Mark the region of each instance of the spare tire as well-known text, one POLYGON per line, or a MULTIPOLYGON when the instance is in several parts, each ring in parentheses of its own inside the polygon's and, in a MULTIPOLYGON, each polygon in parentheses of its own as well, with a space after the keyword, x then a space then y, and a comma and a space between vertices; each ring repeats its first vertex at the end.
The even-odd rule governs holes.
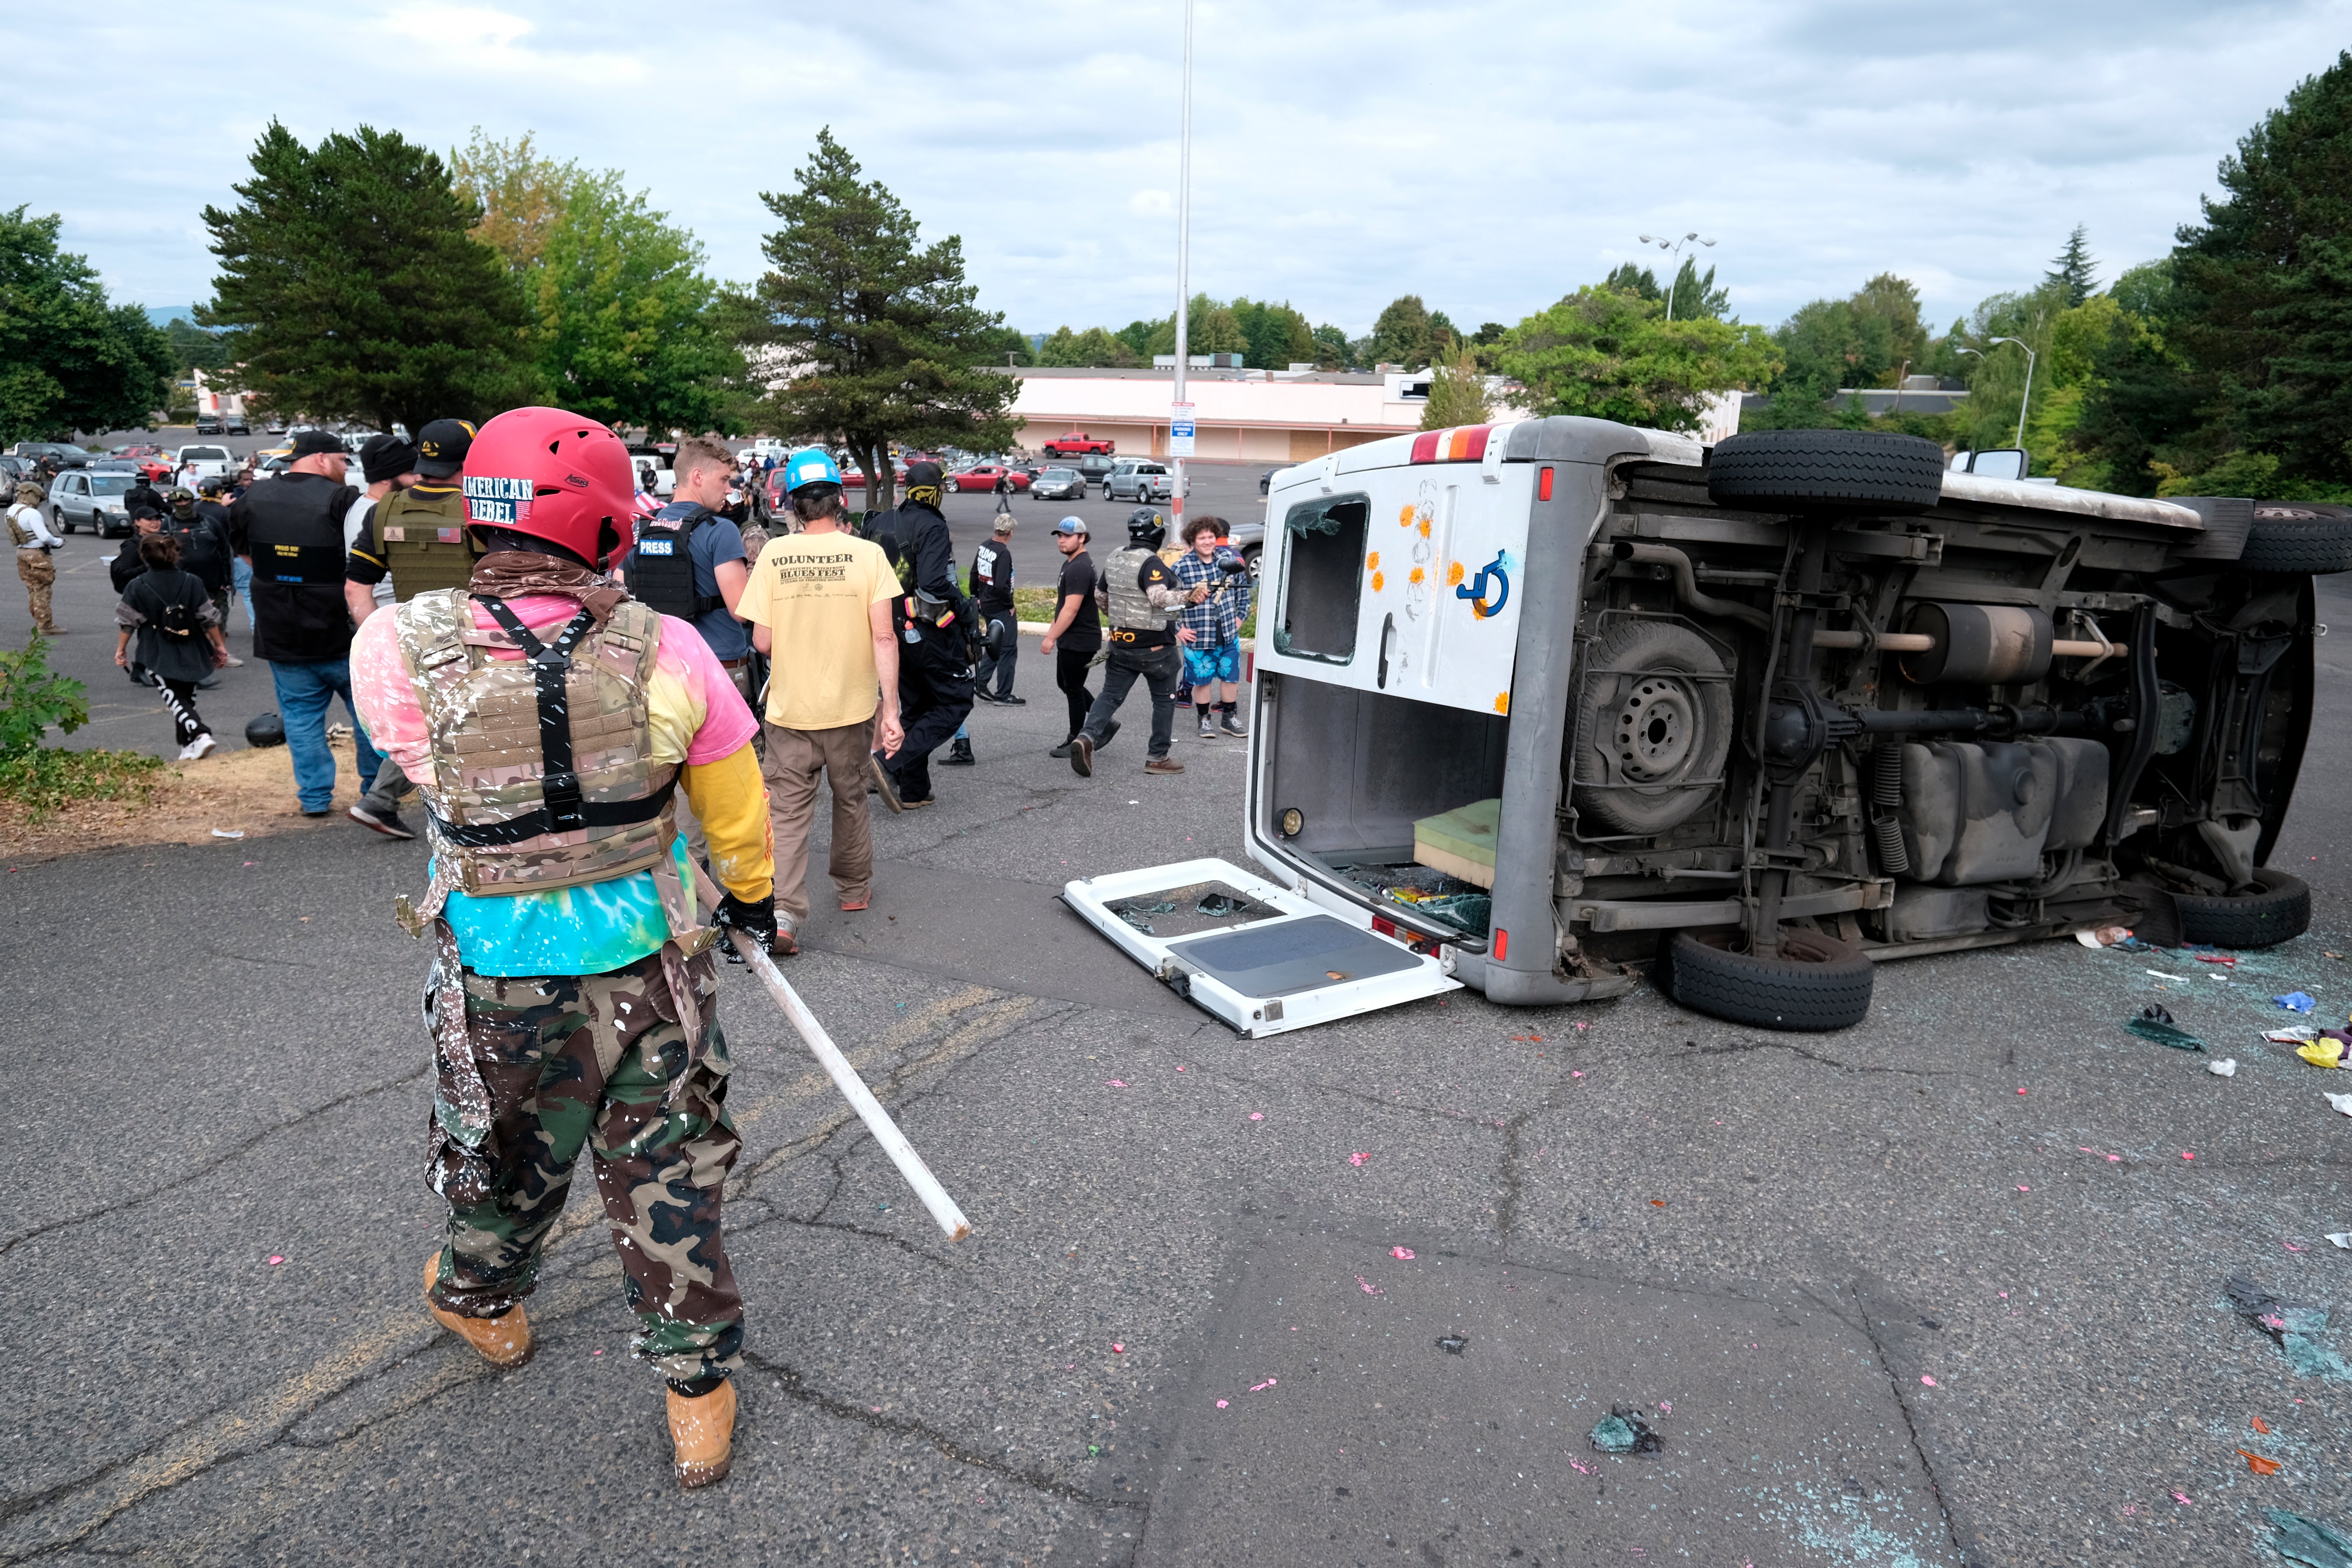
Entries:
POLYGON ((2238 564, 2250 570, 2307 575, 2352 572, 2352 512, 2338 507, 2267 503, 2257 506, 2238 564))
POLYGON ((1868 1013, 1874 980, 1874 965, 1857 946, 1811 931, 1784 929, 1780 937, 1781 956, 1769 959, 1728 950, 1733 933, 1677 931, 1663 948, 1660 988, 1679 1005, 1724 1021, 1775 1029, 1824 1031, 1857 1025, 1868 1013))
POLYGON ((2174 895, 2182 938, 2186 942, 2237 949, 2253 949, 2277 945, 2303 933, 2310 925, 2311 905, 2308 885, 2289 874, 2259 868, 2252 873, 2262 890, 2243 896, 2174 895))
POLYGON ((1724 661, 1702 636, 1672 621, 1621 618, 1587 651, 1572 768, 1577 811, 1620 834, 1662 833, 1689 818, 1713 798, 1721 780, 1733 736, 1733 703, 1724 661))
POLYGON ((287 738, 281 717, 276 710, 270 710, 257 715, 248 721, 245 728, 245 735, 249 744, 257 748, 284 744, 287 738))
POLYGON ((1818 510, 1878 513, 1919 511, 1936 507, 1941 495, 1946 459, 1940 446, 1923 437, 1879 432, 1808 429, 1761 431, 1734 436, 1714 447, 1706 474, 1710 499, 1720 505, 1779 510, 1818 510))

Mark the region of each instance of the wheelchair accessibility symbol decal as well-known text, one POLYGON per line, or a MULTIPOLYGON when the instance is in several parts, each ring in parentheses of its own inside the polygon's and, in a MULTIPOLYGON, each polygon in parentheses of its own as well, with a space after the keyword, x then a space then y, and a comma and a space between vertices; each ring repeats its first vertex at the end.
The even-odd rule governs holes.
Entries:
POLYGON ((1467 583, 1463 581, 1463 567, 1457 563, 1449 573, 1457 598, 1469 601, 1475 617, 1483 620, 1499 614, 1507 603, 1509 593, 1509 573, 1517 564, 1507 551, 1501 551, 1488 565, 1480 567, 1467 583))

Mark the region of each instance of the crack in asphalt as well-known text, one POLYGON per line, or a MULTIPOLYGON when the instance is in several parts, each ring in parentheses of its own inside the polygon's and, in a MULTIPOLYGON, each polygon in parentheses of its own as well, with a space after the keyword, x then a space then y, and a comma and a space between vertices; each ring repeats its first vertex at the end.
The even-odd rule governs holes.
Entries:
MULTIPOLYGON (((1937 1504, 1938 1513, 1958 1563, 1964 1564, 1969 1561, 1968 1551, 1959 1541, 1941 1482, 1927 1451, 1901 1382, 1892 1367, 1884 1344, 1871 1325, 1869 1310, 1855 1282, 1849 1281, 1843 1289, 1851 1297, 1854 1308, 1853 1325, 1867 1339, 1899 1410, 1915 1455, 1937 1504)), ((1804 1292, 1835 1316, 1843 1317, 1833 1303, 1821 1300, 1809 1289, 1804 1292)))
POLYGON ((381 1092, 417 1083, 431 1074, 435 1065, 429 1060, 405 1077, 353 1090, 259 1131, 206 1163, 169 1182, 81 1213, 44 1223, 0 1241, 0 1258, 24 1243, 56 1231, 102 1218, 184 1187, 274 1138, 320 1116, 381 1092))
POLYGON ((792 1400, 841 1419, 856 1422, 877 1431, 919 1438, 950 1459, 980 1468, 1040 1494, 1097 1510, 1131 1510, 1140 1521, 1149 1515, 1149 1501, 1101 1498, 1076 1484, 1034 1469, 1024 1470, 1007 1464, 1000 1456, 981 1452, 926 1423, 908 1417, 887 1416, 809 1386, 796 1367, 748 1350, 743 1352, 745 1362, 773 1376, 776 1387, 792 1400))
POLYGON ((1672 1050, 1664 1053, 1670 1060, 1724 1056, 1759 1050, 1781 1049, 1808 1060, 1845 1072, 1924 1077, 1953 1076, 1947 1073, 1887 1066, 1849 1063, 1786 1041, 1758 1039, 1735 1041, 1714 1047, 1672 1050))
POLYGON ((1509 1119, 1504 1129, 1503 1147, 1499 1165, 1504 1185, 1503 1194, 1496 1212, 1496 1231, 1498 1236, 1507 1239, 1514 1226, 1521 1189, 1521 1178, 1518 1168, 1522 1125, 1528 1113, 1522 1112, 1509 1119))

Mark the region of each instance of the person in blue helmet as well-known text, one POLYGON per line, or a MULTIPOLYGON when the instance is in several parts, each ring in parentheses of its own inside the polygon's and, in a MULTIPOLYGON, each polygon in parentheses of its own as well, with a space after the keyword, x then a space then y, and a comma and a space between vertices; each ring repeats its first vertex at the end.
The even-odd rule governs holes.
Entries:
MULTIPOLYGON (((901 587, 881 546, 848 531, 839 471, 823 451, 803 449, 786 459, 784 487, 803 531, 774 536, 759 555, 736 608, 751 626, 753 645, 773 660, 767 703, 767 745, 762 771, 769 787, 777 877, 778 953, 798 951, 792 938, 808 918, 807 861, 820 774, 833 792, 829 870, 843 911, 865 911, 870 905, 872 846, 866 798, 867 779, 891 789, 884 761, 898 753, 905 740, 899 718, 899 646, 892 609, 901 587)), ((883 796, 887 805, 900 809, 895 791, 883 796)))

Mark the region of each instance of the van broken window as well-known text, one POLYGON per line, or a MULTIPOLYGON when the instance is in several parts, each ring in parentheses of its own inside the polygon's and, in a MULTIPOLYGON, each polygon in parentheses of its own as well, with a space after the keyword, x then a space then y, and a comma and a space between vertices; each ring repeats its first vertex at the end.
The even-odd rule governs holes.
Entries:
POLYGON ((1276 647, 1283 654, 1337 664, 1350 663, 1355 648, 1370 511, 1369 497, 1354 495, 1302 502, 1286 514, 1285 526, 1293 538, 1284 583, 1282 614, 1275 634, 1276 647))

